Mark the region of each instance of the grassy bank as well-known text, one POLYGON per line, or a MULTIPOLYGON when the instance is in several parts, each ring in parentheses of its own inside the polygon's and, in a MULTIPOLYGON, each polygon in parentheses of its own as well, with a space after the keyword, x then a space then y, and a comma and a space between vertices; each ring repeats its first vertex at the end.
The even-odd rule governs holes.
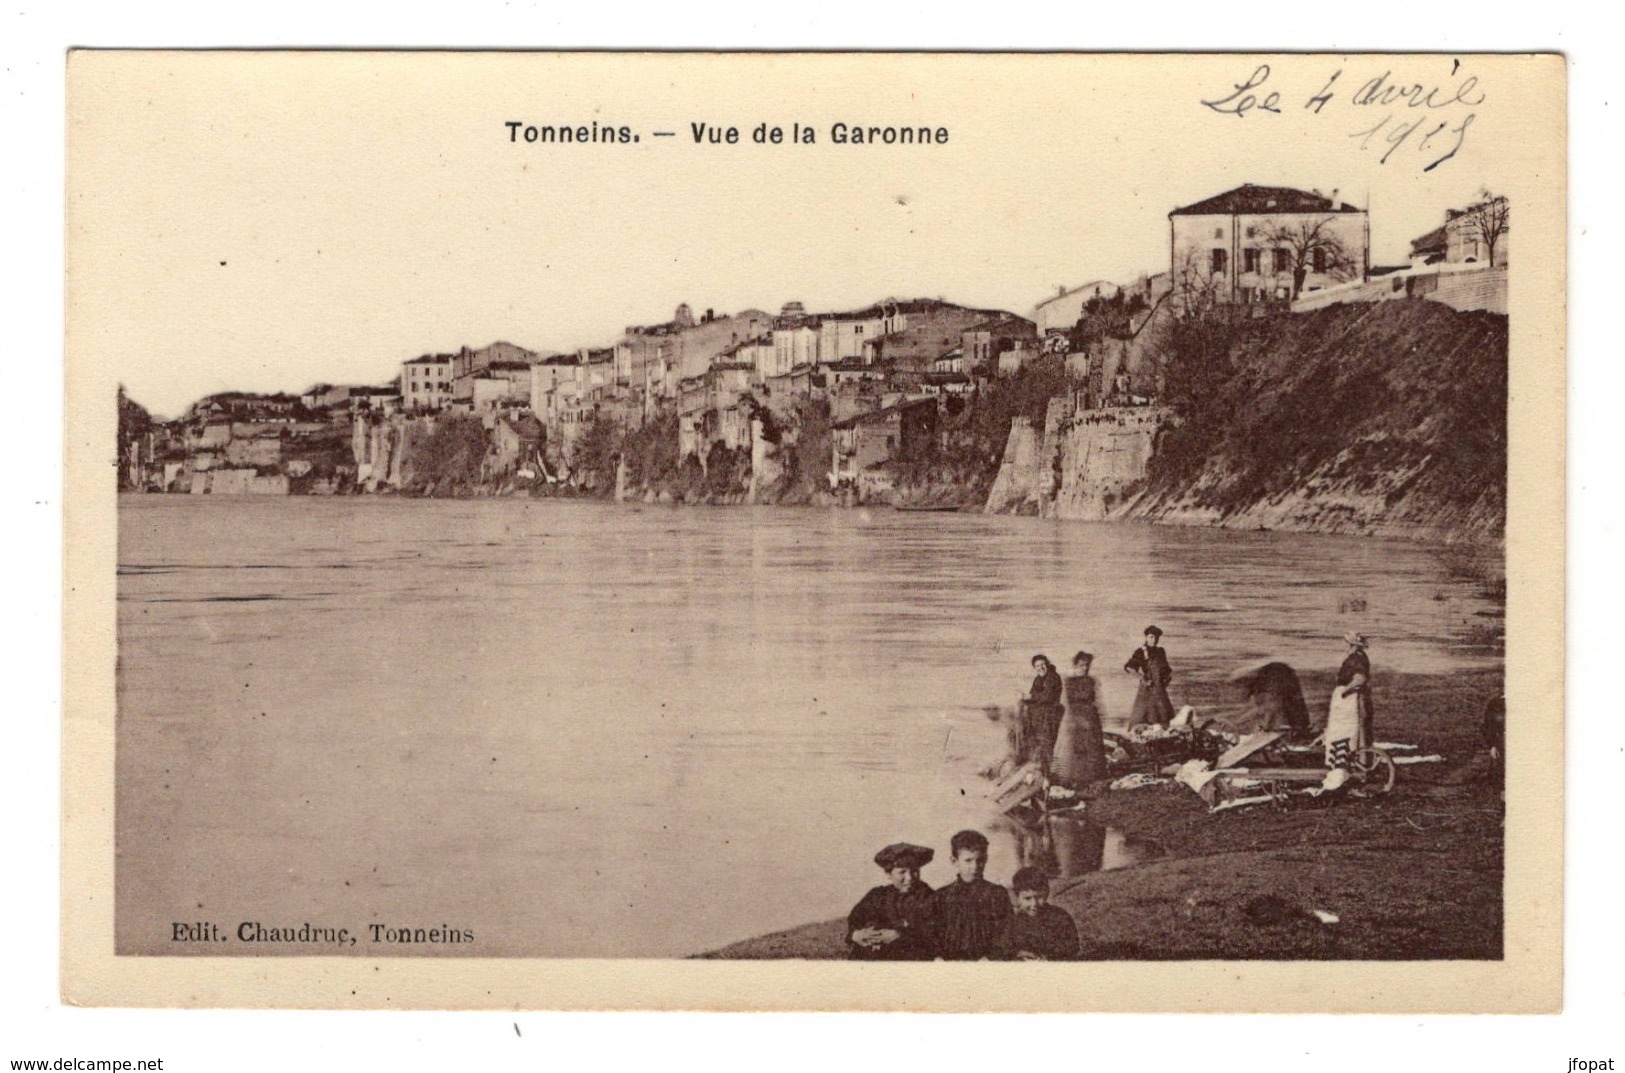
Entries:
MULTIPOLYGON (((1113 793, 1088 807, 1093 818, 1161 849, 1153 862, 1058 883, 1054 900, 1077 921, 1086 958, 1095 960, 1300 959, 1493 959, 1501 956, 1503 829, 1500 784, 1491 783, 1477 735, 1484 703, 1502 690, 1500 672, 1481 671, 1442 676, 1376 675, 1378 738, 1419 744, 1423 754, 1443 753, 1447 763, 1403 767, 1391 795, 1315 808, 1257 807, 1214 814, 1186 787, 1169 785, 1113 793), (1336 913, 1339 924, 1321 924, 1309 911, 1336 913)), ((740 959, 844 957, 844 921, 833 920, 750 939, 701 956, 740 959)), ((1198 705, 1231 699, 1210 683, 1178 699, 1198 705)), ((1303 683, 1315 707, 1330 689, 1329 675, 1307 674, 1303 683)))

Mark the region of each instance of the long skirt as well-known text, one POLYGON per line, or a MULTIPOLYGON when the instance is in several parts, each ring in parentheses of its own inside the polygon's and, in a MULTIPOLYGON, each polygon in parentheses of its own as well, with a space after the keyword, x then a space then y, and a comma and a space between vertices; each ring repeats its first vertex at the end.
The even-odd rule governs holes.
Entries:
POLYGON ((1325 761, 1328 767, 1347 767, 1354 753, 1369 746, 1360 692, 1345 694, 1343 687, 1334 687, 1330 698, 1327 723, 1324 734, 1325 748, 1325 761))
POLYGON ((1016 764, 1022 764, 1037 761, 1047 776, 1052 760, 1062 717, 1062 707, 1057 704, 1049 704, 1023 699, 1020 705, 1016 754, 1016 764))
POLYGON ((1165 726, 1170 723, 1175 714, 1165 686, 1147 683, 1143 678, 1138 686, 1129 721, 1130 728, 1144 724, 1156 724, 1165 726))
POLYGON ((1061 722, 1055 746, 1051 778, 1078 790, 1107 776, 1107 767, 1100 714, 1094 699, 1093 683, 1087 679, 1067 678, 1065 692, 1066 710, 1061 722))

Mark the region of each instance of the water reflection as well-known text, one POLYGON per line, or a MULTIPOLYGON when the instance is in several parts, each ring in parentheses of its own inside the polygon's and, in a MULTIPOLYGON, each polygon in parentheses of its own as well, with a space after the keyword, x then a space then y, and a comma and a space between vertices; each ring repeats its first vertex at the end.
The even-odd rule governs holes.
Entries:
POLYGON ((1057 880, 1070 879, 1101 871, 1131 866, 1161 855, 1160 847, 1153 841, 1127 835, 1118 829, 1099 824, 1081 812, 1045 815, 1029 823, 1010 816, 1002 816, 991 825, 995 836, 1007 841, 1018 867, 1036 867, 1057 880))

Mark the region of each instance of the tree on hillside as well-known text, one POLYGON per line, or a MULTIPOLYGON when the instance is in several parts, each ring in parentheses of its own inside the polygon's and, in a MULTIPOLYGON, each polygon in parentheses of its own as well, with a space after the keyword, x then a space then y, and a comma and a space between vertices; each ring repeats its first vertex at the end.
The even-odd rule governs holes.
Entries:
POLYGON ((1171 295, 1176 313, 1181 317, 1202 316, 1216 309, 1222 304, 1223 276, 1210 270, 1198 250, 1191 250, 1174 273, 1171 295))
POLYGON ((1509 227, 1509 202, 1505 196, 1493 194, 1486 188, 1480 191, 1480 201, 1462 212, 1458 217, 1466 235, 1476 239, 1484 245, 1488 264, 1495 265, 1497 249, 1509 227))
POLYGON ((483 465, 488 449, 488 435, 480 421, 472 417, 456 416, 437 421, 432 431, 414 453, 412 459, 412 484, 415 489, 444 494, 467 492, 477 486, 483 475, 483 465))
POLYGON ((1080 316, 1068 335, 1071 352, 1083 352, 1107 338, 1126 339, 1133 337, 1135 329, 1135 318, 1146 311, 1148 307, 1144 297, 1137 293, 1127 294, 1121 290, 1109 297, 1092 296, 1081 309, 1080 316))
POLYGON ((573 478, 577 484, 588 489, 609 490, 614 488, 617 468, 624 451, 624 431, 617 422, 604 413, 595 411, 569 451, 566 461, 573 478))
POLYGON ((1291 298, 1297 299, 1310 270, 1342 280, 1349 278, 1361 267, 1334 231, 1334 216, 1324 215, 1317 217, 1300 216, 1289 219, 1275 219, 1264 231, 1263 240, 1268 247, 1287 251, 1292 278, 1291 298))
POLYGON ((117 389, 118 437, 118 479, 120 488, 132 487, 138 478, 137 470, 131 463, 131 447, 154 428, 154 422, 149 412, 127 396, 124 386, 120 384, 117 389))

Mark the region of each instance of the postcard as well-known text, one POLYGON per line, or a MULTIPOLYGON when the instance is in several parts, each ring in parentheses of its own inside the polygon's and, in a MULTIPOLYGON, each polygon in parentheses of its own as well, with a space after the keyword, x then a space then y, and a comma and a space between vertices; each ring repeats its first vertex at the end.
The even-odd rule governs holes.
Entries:
POLYGON ((1566 70, 1556 55, 77 51, 68 56, 63 999, 82 1005, 378 1008, 1537 1012, 1561 1006, 1566 70))

